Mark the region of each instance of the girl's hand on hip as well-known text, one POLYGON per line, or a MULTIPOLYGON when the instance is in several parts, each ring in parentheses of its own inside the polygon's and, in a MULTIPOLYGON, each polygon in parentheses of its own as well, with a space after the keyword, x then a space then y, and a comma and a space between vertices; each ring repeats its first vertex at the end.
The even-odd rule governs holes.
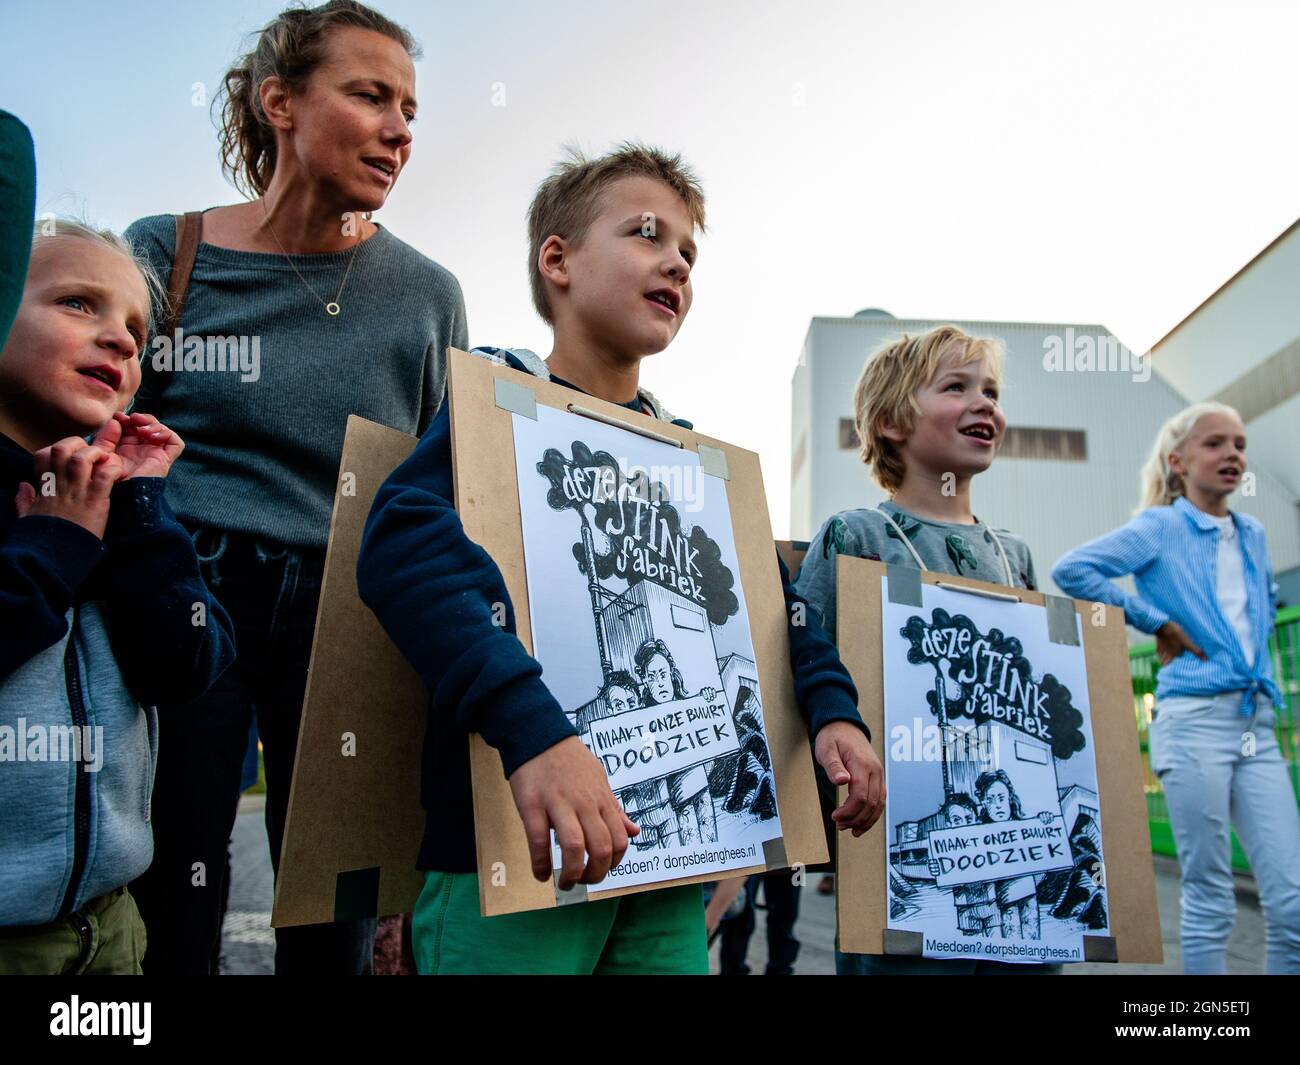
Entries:
POLYGON ((1185 652, 1189 652, 1202 660, 1208 658, 1202 649, 1192 641, 1185 631, 1174 620, 1168 620, 1156 633, 1156 648, 1158 660, 1162 666, 1167 665, 1185 652))

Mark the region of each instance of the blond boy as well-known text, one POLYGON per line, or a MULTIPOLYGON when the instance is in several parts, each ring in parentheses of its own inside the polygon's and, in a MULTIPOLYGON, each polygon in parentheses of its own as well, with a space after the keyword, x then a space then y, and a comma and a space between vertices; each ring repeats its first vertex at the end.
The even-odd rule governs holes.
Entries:
MULTIPOLYGON (((797 592, 811 604, 829 633, 836 634, 835 557, 844 555, 970 577, 988 582, 1032 589, 1036 586, 1032 554, 1021 537, 978 520, 971 507, 971 481, 991 466, 1006 432, 1006 419, 1000 405, 1003 352, 998 340, 970 336, 954 325, 943 325, 919 335, 904 335, 883 345, 870 356, 855 388, 854 411, 862 458, 889 499, 878 506, 840 512, 827 520, 812 541, 796 581, 797 592)), ((837 972, 847 975, 1002 971, 1001 963, 844 954, 837 951, 837 972)), ((1020 973, 1034 967, 1015 966, 1020 973)))

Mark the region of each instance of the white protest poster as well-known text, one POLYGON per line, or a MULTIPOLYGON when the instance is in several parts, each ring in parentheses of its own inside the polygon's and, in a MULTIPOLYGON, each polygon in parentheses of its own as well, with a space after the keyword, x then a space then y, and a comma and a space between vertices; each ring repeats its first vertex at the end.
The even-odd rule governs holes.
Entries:
POLYGON ((606 890, 763 864, 763 842, 782 836, 746 606, 740 581, 725 480, 703 472, 698 454, 584 417, 539 405, 534 419, 512 415, 534 656, 543 664, 543 680, 607 773, 613 791, 640 830, 620 863, 589 897, 606 890))
POLYGON ((921 933, 923 956, 1027 963, 1084 961, 1083 935, 1109 935, 1095 752, 1083 646, 1050 642, 1044 608, 921 584, 922 607, 889 601, 887 578, 882 577, 884 696, 887 739, 888 927, 921 933))

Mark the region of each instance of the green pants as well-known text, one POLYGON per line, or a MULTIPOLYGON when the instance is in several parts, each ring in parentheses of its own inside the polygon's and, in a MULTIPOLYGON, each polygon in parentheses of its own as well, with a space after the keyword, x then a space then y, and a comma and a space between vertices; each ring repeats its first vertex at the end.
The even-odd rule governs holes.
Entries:
POLYGON ((142 975, 141 962, 146 946, 145 926, 127 889, 123 887, 90 901, 69 917, 42 925, 0 927, 0 975, 142 975))
POLYGON ((413 942, 417 968, 421 974, 605 974, 708 975, 708 956, 701 886, 694 884, 564 906, 560 908, 487 917, 481 917, 477 874, 428 872, 413 914, 413 942))

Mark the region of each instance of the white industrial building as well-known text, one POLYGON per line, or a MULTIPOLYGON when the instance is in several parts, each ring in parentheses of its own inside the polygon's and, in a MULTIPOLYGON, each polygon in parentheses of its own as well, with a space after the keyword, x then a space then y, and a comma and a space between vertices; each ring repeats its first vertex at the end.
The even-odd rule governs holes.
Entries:
MULTIPOLYGON (((1153 360, 1132 357, 1108 330, 1098 325, 952 321, 968 333, 1000 337, 1007 351, 1002 400, 1009 431, 996 463, 972 484, 973 511, 980 519, 1023 535, 1033 551, 1040 589, 1056 591, 1049 578, 1052 564, 1068 550, 1127 521, 1139 503, 1139 475, 1161 423, 1187 403, 1232 387, 1250 364, 1238 343, 1213 389, 1179 394, 1203 373, 1204 348, 1216 343, 1191 329, 1216 297, 1166 338, 1153 360), (1184 370, 1167 378, 1161 372, 1165 359, 1184 370)), ((915 334, 944 323, 940 320, 896 319, 882 311, 868 310, 848 318, 814 317, 793 379, 791 528, 794 539, 807 541, 833 512, 880 503, 884 496, 858 457, 852 406, 853 388, 866 358, 879 344, 904 332, 915 334)), ((1291 602, 1300 601, 1300 511, 1296 510, 1300 475, 1292 463, 1283 477, 1274 467, 1287 451, 1285 426, 1266 445, 1256 424, 1280 408, 1275 408, 1248 422, 1250 465, 1256 475, 1253 496, 1235 495, 1230 505, 1266 523, 1275 569, 1291 602)), ((1300 242, 1291 245, 1291 339, 1300 336, 1300 302, 1294 298, 1300 242)), ((1295 456, 1300 402, 1293 379, 1291 393, 1280 413, 1290 412, 1290 456, 1295 456)), ((1258 331, 1259 366, 1268 366, 1276 331, 1258 331)), ((1202 332, 1213 333, 1209 315, 1202 332)), ((1291 340, 1292 359, 1299 345, 1291 340)))
POLYGON ((1191 401, 1218 400, 1238 409, 1247 428, 1249 468, 1268 470, 1278 481, 1291 505, 1289 541, 1284 518, 1268 526, 1269 542, 1284 602, 1300 603, 1300 562, 1295 544, 1300 518, 1297 502, 1300 498, 1300 223, 1299 219, 1209 297, 1152 348, 1155 370, 1191 401))

